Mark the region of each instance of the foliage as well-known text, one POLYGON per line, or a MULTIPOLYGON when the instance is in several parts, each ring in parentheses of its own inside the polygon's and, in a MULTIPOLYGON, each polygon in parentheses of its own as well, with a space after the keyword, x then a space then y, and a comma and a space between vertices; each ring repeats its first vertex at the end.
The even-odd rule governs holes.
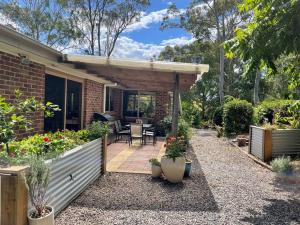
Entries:
POLYGON ((160 120, 156 126, 156 131, 158 136, 165 136, 169 133, 171 132, 172 128, 172 118, 170 116, 166 116, 168 117, 164 117, 161 121, 160 120))
POLYGON ((199 124, 198 125, 200 124, 200 116, 201 104, 199 103, 200 102, 195 100, 193 101, 182 101, 182 109, 183 113, 182 115, 183 119, 192 125, 196 124, 195 123, 195 122, 199 124), (197 119, 198 121, 195 120, 197 119))
POLYGON ((220 106, 216 108, 213 116, 213 120, 214 124, 218 126, 222 126, 223 124, 223 112, 224 110, 223 106, 220 106))
POLYGON ((244 100, 240 100, 236 99, 224 104, 224 129, 225 135, 229 136, 233 133, 238 134, 242 133, 246 133, 249 131, 249 127, 251 124, 253 120, 253 109, 252 104, 244 100))
POLYGON ((188 144, 191 137, 191 129, 189 123, 187 122, 182 118, 179 119, 178 128, 178 137, 182 138, 187 146, 187 144, 188 144))
POLYGON ((275 124, 265 123, 261 126, 265 129, 268 130, 274 130, 278 129, 278 126, 275 124))
POLYGON ((142 14, 142 11, 146 10, 149 4, 149 0, 124 0, 120 1, 116 0, 70 0, 68 5, 73 11, 71 18, 75 25, 74 27, 82 33, 82 38, 77 41, 83 43, 88 47, 84 49, 86 54, 96 55, 94 54, 110 57, 121 34, 134 22, 138 22, 142 14))
POLYGON ((152 164, 150 165, 157 166, 161 166, 161 163, 155 158, 153 158, 148 161, 152 164))
POLYGON ((108 133, 109 135, 110 130, 109 126, 107 122, 102 122, 98 121, 96 122, 94 121, 89 125, 87 129, 88 129, 88 137, 90 140, 94 140, 98 138, 105 137, 108 133))
POLYGON ((242 29, 237 29, 235 33, 237 36, 227 43, 227 56, 231 58, 234 54, 240 57, 243 61, 247 63, 247 70, 244 72, 248 73, 264 66, 270 69, 275 73, 277 73, 276 60, 283 56, 287 57, 291 57, 294 59, 287 63, 285 67, 290 73, 293 78, 291 85, 295 87, 299 86, 299 67, 300 37, 300 19, 298 15, 300 14, 300 2, 296 0, 284 0, 280 1, 276 0, 244 0, 242 4, 239 7, 241 12, 251 12, 253 15, 253 19, 242 29))
POLYGON ((292 128, 296 129, 300 129, 300 100, 299 100, 294 103, 294 104, 290 106, 288 110, 292 115, 292 117, 289 122, 290 122, 292 128))
POLYGON ((35 155, 32 155, 29 160, 29 169, 26 175, 26 183, 28 187, 30 200, 35 210, 30 216, 33 218, 40 218, 46 216, 47 214, 46 208, 47 200, 45 195, 48 187, 50 171, 48 167, 45 162, 43 157, 35 155))
POLYGON ((60 110, 57 105, 55 105, 49 102, 44 105, 38 101, 33 97, 25 99, 22 97, 22 93, 16 89, 15 94, 15 98, 13 102, 6 101, 4 97, 0 96, 0 144, 5 144, 7 153, 9 153, 9 143, 15 139, 15 130, 21 129, 30 130, 32 123, 31 119, 32 113, 40 111, 44 111, 45 117, 49 117, 53 116, 53 111, 57 111, 60 110))
POLYGON ((291 163, 291 159, 288 155, 288 157, 283 157, 285 156, 281 157, 275 159, 271 161, 270 165, 272 166, 272 170, 275 172, 280 173, 288 172, 291 171, 292 168, 291 163))
POLYGON ((177 139, 173 136, 169 136, 167 139, 167 145, 166 156, 169 158, 173 159, 173 161, 175 161, 177 157, 182 157, 185 150, 184 143, 183 144, 182 140, 177 139))
POLYGON ((32 38, 37 40, 49 46, 54 47, 63 48, 70 44, 69 43, 82 35, 74 29, 74 25, 70 18, 72 11, 67 8, 67 0, 46 0, 42 1, 30 0, 9 0, 7 1, 1 1, 0 6, 0 12, 12 21, 12 25, 18 30, 32 38))
POLYGON ((290 100, 268 100, 261 102, 256 108, 256 112, 258 117, 258 121, 260 124, 265 123, 269 123, 273 124, 274 122, 277 123, 280 118, 287 117, 291 116, 291 113, 289 111, 289 107, 296 101, 290 100), (276 114, 278 119, 275 121, 276 114))

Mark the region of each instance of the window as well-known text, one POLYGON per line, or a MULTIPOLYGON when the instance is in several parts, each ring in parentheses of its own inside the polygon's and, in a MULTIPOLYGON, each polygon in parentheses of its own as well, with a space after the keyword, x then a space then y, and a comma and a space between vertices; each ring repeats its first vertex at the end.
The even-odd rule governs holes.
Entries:
POLYGON ((124 91, 123 98, 123 112, 124 116, 133 117, 153 118, 155 114, 155 93, 148 92, 128 91, 124 91))
POLYGON ((106 87, 106 92, 105 107, 105 111, 114 111, 114 104, 113 99, 114 101, 114 96, 113 92, 114 93, 112 88, 106 87))

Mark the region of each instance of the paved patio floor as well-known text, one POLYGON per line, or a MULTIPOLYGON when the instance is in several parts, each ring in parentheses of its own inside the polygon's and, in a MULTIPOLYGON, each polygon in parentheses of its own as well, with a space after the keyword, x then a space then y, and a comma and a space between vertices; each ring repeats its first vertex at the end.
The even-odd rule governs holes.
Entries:
POLYGON ((133 142, 133 145, 129 146, 129 144, 124 141, 113 143, 108 146, 107 169, 108 172, 117 172, 136 173, 151 174, 151 168, 149 163, 149 159, 156 158, 160 159, 165 152, 164 142, 163 139, 158 139, 155 145, 152 144, 152 141, 150 141, 145 145, 141 145, 139 141, 133 142))

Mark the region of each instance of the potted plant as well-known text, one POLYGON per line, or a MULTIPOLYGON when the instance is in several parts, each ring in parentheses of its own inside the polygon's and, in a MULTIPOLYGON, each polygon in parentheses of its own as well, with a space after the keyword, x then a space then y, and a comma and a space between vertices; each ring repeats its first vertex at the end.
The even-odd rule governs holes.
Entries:
POLYGON ((152 177, 155 178, 160 177, 161 175, 162 170, 161 169, 161 163, 155 158, 153 158, 148 161, 151 163, 152 177))
POLYGON ((189 177, 190 175, 192 165, 192 161, 188 159, 186 159, 185 166, 184 177, 189 177))
POLYGON ((182 181, 184 175, 185 167, 185 159, 183 156, 183 149, 184 149, 182 145, 178 140, 175 140, 170 143, 168 143, 167 147, 167 151, 166 155, 162 157, 161 162, 161 167, 164 174, 167 180, 172 183, 177 183, 182 181))
POLYGON ((50 171, 44 160, 42 156, 37 156, 35 155, 30 157, 29 162, 30 167, 26 175, 26 183, 28 188, 30 200, 33 208, 29 210, 28 219, 29 225, 54 225, 54 210, 52 206, 47 205, 46 192, 48 187, 50 171))

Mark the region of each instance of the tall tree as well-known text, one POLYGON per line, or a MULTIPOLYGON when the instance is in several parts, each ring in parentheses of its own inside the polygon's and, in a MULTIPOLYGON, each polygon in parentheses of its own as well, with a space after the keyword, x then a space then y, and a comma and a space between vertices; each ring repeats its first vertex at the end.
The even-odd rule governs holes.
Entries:
POLYGON ((76 21, 77 27, 84 35, 82 42, 88 44, 87 53, 94 55, 96 54, 110 57, 115 47, 117 41, 120 36, 126 29, 130 25, 140 19, 141 13, 149 4, 149 0, 124 0, 120 1, 116 0, 73 0, 73 6, 78 9, 74 15, 74 21, 76 21), (99 47, 97 49, 96 43, 99 47))
POLYGON ((246 74, 256 70, 262 66, 260 65, 266 65, 275 75, 278 70, 278 65, 276 65, 276 61, 284 55, 286 58, 284 68, 289 71, 291 78, 291 87, 296 88, 300 86, 300 16, 300 0, 245 0, 240 4, 239 8, 241 12, 250 12, 253 16, 252 21, 243 28, 236 29, 235 37, 226 43, 226 49, 228 57, 237 56, 247 64, 246 74))
POLYGON ((73 29, 73 23, 70 17, 71 11, 68 10, 67 5, 67 0, 10 0, 6 1, 0 1, 0 12, 5 16, 15 23, 16 29, 32 38, 37 40, 51 47, 57 48, 61 50, 69 46, 72 41, 80 36, 80 33, 73 29))
POLYGON ((162 29, 170 27, 181 27, 192 33, 194 37, 200 40, 210 40, 216 42, 219 47, 219 98, 222 103, 224 99, 225 59, 223 43, 227 40, 233 37, 234 31, 240 23, 246 19, 246 15, 238 11, 237 4, 241 1, 237 0, 193 0, 187 10, 183 12, 181 10, 177 9, 175 5, 170 6, 169 10, 169 14, 164 20, 162 24, 162 29), (180 19, 178 20, 174 22, 174 16, 180 19))

